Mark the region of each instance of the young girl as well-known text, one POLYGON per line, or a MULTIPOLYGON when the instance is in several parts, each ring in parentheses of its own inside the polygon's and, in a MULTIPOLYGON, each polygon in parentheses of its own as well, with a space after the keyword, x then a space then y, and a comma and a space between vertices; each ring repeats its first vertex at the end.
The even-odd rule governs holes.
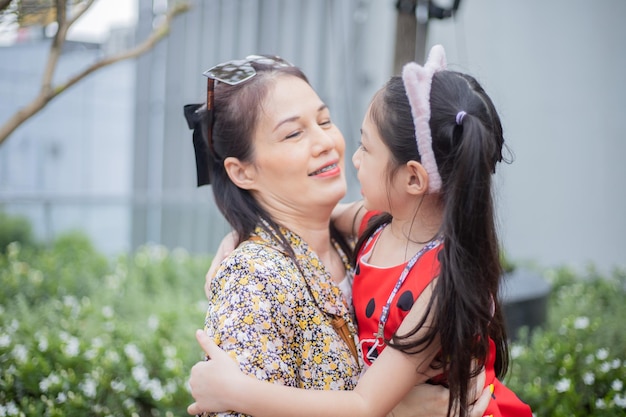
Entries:
POLYGON ((362 217, 362 234, 357 245, 357 261, 353 289, 353 298, 363 362, 369 366, 352 392, 308 391, 260 382, 241 373, 233 361, 210 341, 206 345, 211 372, 204 372, 202 383, 212 388, 212 398, 202 397, 203 410, 235 410, 257 416, 323 415, 328 416, 384 416, 414 385, 426 382, 445 384, 450 390, 449 414, 467 415, 470 399, 470 379, 484 367, 493 396, 485 415, 531 417, 530 408, 499 382, 507 367, 507 345, 498 293, 501 271, 491 189, 491 177, 502 158, 503 137, 501 123, 492 102, 473 77, 447 70, 442 46, 434 46, 424 67, 414 63, 406 64, 401 77, 393 77, 373 98, 362 125, 361 144, 353 159, 362 188, 363 204, 368 213, 364 216, 357 204, 346 210, 336 224, 347 224, 362 217), (432 368, 440 369, 439 375, 431 379, 432 368))

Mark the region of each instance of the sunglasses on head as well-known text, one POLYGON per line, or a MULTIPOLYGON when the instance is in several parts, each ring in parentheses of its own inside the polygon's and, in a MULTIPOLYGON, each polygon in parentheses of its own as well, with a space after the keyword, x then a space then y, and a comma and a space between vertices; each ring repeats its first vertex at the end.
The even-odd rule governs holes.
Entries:
POLYGON ((270 66, 276 68, 293 66, 291 63, 277 56, 255 55, 250 55, 242 60, 234 60, 219 64, 202 73, 207 79, 207 99, 206 104, 210 119, 209 120, 207 135, 207 141, 211 151, 215 154, 212 141, 212 134, 213 122, 212 111, 214 107, 214 93, 215 81, 221 82, 232 86, 237 85, 249 80, 256 75, 256 69, 250 64, 255 63, 270 66))

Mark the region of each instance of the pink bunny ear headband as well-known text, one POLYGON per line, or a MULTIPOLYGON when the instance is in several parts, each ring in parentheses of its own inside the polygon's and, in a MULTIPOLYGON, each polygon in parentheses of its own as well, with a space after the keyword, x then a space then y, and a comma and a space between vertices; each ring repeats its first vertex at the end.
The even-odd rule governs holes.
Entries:
POLYGON ((411 108, 414 125, 418 152, 420 156, 422 164, 429 176, 429 193, 437 193, 441 188, 442 181, 440 176, 432 146, 432 137, 429 122, 431 113, 430 104, 430 96, 432 80, 434 73, 446 69, 446 62, 445 51, 441 45, 436 45, 431 48, 426 62, 423 67, 414 62, 410 62, 403 67, 402 78, 411 108))

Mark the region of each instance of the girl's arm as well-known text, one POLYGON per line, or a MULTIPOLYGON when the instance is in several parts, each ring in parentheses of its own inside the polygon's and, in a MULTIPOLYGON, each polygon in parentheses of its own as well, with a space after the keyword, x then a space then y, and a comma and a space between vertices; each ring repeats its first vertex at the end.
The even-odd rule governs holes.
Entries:
POLYGON ((204 288, 207 298, 210 298, 210 286, 223 260, 235 249, 238 238, 236 231, 230 231, 222 240, 213 258, 210 266, 205 278, 205 284, 204 288))
POLYGON ((366 212, 362 200, 349 203, 339 203, 333 210, 331 216, 331 220, 339 232, 348 238, 353 237, 357 237, 359 227, 366 212))
MULTIPOLYGON (((212 376, 221 375, 229 377, 238 373, 238 365, 202 331, 198 330, 195 336, 205 352, 211 356, 212 360, 207 362, 199 362, 192 368, 190 382, 191 393, 197 401, 188 407, 188 414, 196 415, 206 411, 221 411, 229 408, 224 401, 225 397, 219 390, 222 385, 222 379, 218 385, 213 384, 212 376)), ((439 385, 421 384, 412 388, 408 395, 387 415, 391 417, 446 417, 449 399, 449 390, 439 385)), ((474 403, 470 408, 470 417, 482 417, 491 399, 490 387, 484 388, 485 370, 472 380, 474 403)), ((237 380, 230 383, 237 387, 237 380)))
MULTIPOLYGON (((320 416, 385 416, 416 385, 428 379, 427 373, 431 362, 439 350, 438 344, 434 343, 421 353, 408 355, 392 348, 386 348, 362 377, 354 391, 340 391, 304 390, 281 385, 264 383, 239 372, 237 365, 211 342, 207 353, 212 359, 207 362, 196 364, 192 369, 190 384, 192 395, 200 402, 191 405, 188 410, 192 415, 198 410, 216 411, 230 409, 257 416, 320 416), (209 389, 212 399, 201 398, 199 392, 205 393, 209 389)), ((431 295, 432 287, 428 287, 419 297, 400 327, 398 334, 404 334, 419 321, 431 295)))

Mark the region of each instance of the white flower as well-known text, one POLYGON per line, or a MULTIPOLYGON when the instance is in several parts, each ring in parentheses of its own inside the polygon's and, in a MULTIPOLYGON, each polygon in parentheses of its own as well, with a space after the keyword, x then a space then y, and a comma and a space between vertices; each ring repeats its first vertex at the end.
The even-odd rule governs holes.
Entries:
POLYGON ((555 388, 557 392, 562 393, 568 391, 570 387, 571 383, 570 379, 566 378, 563 378, 556 383, 555 388))
POLYGON ((47 392, 50 386, 56 385, 60 383, 61 382, 60 377, 56 374, 52 373, 48 375, 49 376, 43 378, 39 383, 39 387, 42 392, 47 392))
POLYGON ((160 381, 160 380, 159 380, 155 378, 149 380, 145 390, 149 391, 152 397, 155 401, 159 401, 164 397, 165 393, 160 381))
POLYGON ((85 350, 84 356, 87 360, 92 361, 98 357, 98 351, 95 349, 90 349, 86 351, 85 350))
POLYGON ((119 356, 118 352, 111 350, 107 350, 105 354, 107 360, 111 362, 115 363, 119 361, 119 356))
POLYGON ((146 368, 140 365, 138 366, 133 367, 131 372, 133 377, 141 387, 145 386, 148 382, 149 381, 149 377, 148 372, 146 368))
POLYGON ((619 393, 617 394, 616 394, 613 400, 615 404, 616 405, 623 408, 626 408, 626 397, 621 396, 619 393))
POLYGON ((10 334, 15 332, 19 327, 19 322, 15 319, 13 319, 8 327, 8 330, 10 334))
POLYGON ((606 373, 611 370, 611 364, 608 362, 602 362, 599 368, 601 372, 606 373))
POLYGON ((85 395, 89 398, 95 398, 96 394, 96 382, 91 378, 87 378, 87 379, 79 384, 79 387, 85 395))
POLYGON ((124 351, 129 359, 135 364, 142 364, 144 361, 144 357, 142 353, 138 348, 137 346, 131 343, 126 345, 125 344, 124 351))
POLYGON ((46 352, 48 348, 48 341, 46 337, 44 336, 40 336, 38 342, 38 347, 39 351, 44 352, 46 352))
POLYGON ((76 337, 70 336, 67 340, 64 349, 63 349, 65 354, 69 357, 76 357, 78 354, 80 349, 79 348, 79 341, 76 337))
POLYGON ((115 379, 111 381, 111 388, 116 392, 124 392, 126 388, 126 386, 123 381, 115 379))
POLYGON ((591 372, 586 372, 583 376, 583 380, 586 385, 592 385, 595 381, 595 375, 591 372))
POLYGON ((148 319, 148 323, 147 324, 149 329, 154 331, 155 330, 158 328, 159 324, 159 320, 157 316, 155 315, 150 315, 148 319))
POLYGON ((113 317, 114 313, 114 311, 112 307, 110 306, 104 306, 101 311, 103 316, 107 319, 109 319, 113 317))
POLYGON ((20 413, 20 411, 17 406, 17 405, 12 401, 7 404, 7 415, 10 416, 18 416, 20 413))
POLYGON ((11 338, 9 334, 3 334, 5 333, 1 334, 0 335, 0 348, 8 347, 9 346, 11 342, 11 338))
POLYGON ((582 316, 581 317, 577 317, 574 321, 574 328, 577 329, 584 329, 588 327, 590 322, 588 317, 582 316))
POLYGON ((599 398, 601 399, 597 399, 595 403, 596 408, 600 409, 604 409, 606 408, 606 404, 604 400, 605 399, 599 398))
POLYGON ((176 359, 170 358, 166 358, 164 364, 165 368, 169 370, 174 370, 177 366, 178 363, 176 359))
POLYGON ((621 365, 621 361, 618 359, 614 359, 611 363, 612 370, 613 369, 618 369, 621 365))
POLYGON ((163 347, 163 352, 166 357, 175 357, 177 352, 177 348, 174 346, 171 345, 167 345, 163 347))
POLYGON ((611 387, 613 390, 618 392, 622 390, 623 386, 623 382, 620 380, 617 379, 612 382, 611 387))
POLYGON ((521 355, 524 351, 524 347, 516 344, 512 346, 511 351, 511 358, 514 359, 515 359, 521 356, 521 355))
POLYGON ((62 392, 60 392, 57 396, 56 401, 61 404, 66 402, 67 398, 66 394, 62 392))
POLYGON ((592 354, 590 354, 586 356, 585 361, 586 364, 589 365, 594 362, 595 358, 596 357, 592 354))
POLYGON ((27 359, 28 355, 28 351, 25 346, 19 344, 14 346, 14 348, 12 352, 13 357, 15 358, 17 362, 21 363, 25 363, 27 359))
POLYGON ((597 359, 602 360, 604 360, 608 358, 609 351, 605 348, 600 348, 596 353, 596 355, 597 359))

